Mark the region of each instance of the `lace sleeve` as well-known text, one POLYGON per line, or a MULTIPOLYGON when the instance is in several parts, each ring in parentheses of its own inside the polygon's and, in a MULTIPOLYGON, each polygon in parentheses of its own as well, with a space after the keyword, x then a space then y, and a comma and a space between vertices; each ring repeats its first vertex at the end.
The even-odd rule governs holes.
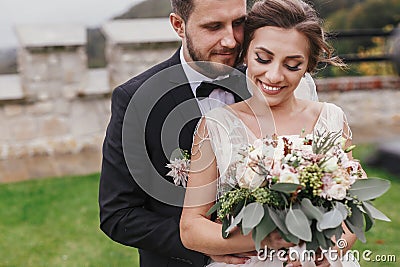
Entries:
POLYGON ((206 143, 205 142, 209 143, 210 139, 209 134, 207 128, 206 118, 203 116, 199 121, 196 127, 193 139, 191 154, 191 158, 196 158, 201 151, 202 146, 206 143))
POLYGON ((198 124, 196 130, 192 150, 192 158, 197 159, 205 157, 205 158, 210 158, 212 156, 215 161, 217 174, 217 188, 218 196, 225 192, 225 188, 229 185, 228 179, 225 175, 230 164, 238 153, 239 149, 243 144, 247 144, 251 141, 248 132, 240 120, 231 112, 224 108, 217 108, 205 114, 198 124), (207 156, 204 155, 206 152, 207 156))
POLYGON ((341 132, 343 137, 347 140, 352 140, 352 134, 347 118, 345 114, 341 108, 331 103, 324 103, 324 106, 317 124, 315 128, 317 130, 324 130, 332 132, 341 132))

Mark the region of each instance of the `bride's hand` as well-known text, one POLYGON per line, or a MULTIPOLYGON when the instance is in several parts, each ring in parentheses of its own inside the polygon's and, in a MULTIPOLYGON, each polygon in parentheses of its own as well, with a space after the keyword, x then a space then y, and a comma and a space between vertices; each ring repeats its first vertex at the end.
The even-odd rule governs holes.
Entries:
POLYGON ((241 254, 240 256, 238 255, 207 255, 215 262, 222 262, 228 264, 245 264, 250 258, 247 256, 243 256, 246 254, 241 254))
POLYGON ((268 235, 261 243, 262 246, 268 248, 277 250, 283 248, 288 248, 293 246, 296 244, 290 243, 288 242, 283 239, 277 230, 275 230, 269 234, 268 235))
POLYGON ((258 255, 257 251, 253 250, 255 251, 244 252, 244 253, 235 254, 235 256, 242 257, 247 257, 256 256, 258 255))

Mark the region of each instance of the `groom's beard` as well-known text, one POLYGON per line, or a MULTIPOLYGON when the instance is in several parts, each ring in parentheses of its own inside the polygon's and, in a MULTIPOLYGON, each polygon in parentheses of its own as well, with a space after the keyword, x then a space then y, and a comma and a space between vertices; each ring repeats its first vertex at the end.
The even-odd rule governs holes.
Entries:
MULTIPOLYGON (((215 63, 208 57, 197 50, 193 44, 192 37, 186 32, 185 34, 187 50, 191 58, 197 66, 197 67, 201 69, 201 73, 209 77, 215 77, 231 73, 232 69, 235 66, 230 66, 222 62, 218 62, 214 64, 211 63, 215 63)), ((215 49, 210 52, 215 53, 231 53, 237 56, 234 61, 236 63, 241 47, 239 43, 234 49, 221 48, 220 50, 215 49)))

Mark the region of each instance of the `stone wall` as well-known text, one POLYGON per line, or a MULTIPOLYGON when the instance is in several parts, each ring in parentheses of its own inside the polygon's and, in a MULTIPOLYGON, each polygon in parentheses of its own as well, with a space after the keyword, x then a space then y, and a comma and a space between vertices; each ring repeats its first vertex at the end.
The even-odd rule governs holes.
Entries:
MULTIPOLYGON (((35 101, 30 101, 22 98, 18 99, 7 99, 0 102, 0 119, 1 125, 0 146, 0 182, 24 180, 33 178, 92 173, 100 171, 101 157, 101 147, 105 132, 110 116, 110 96, 106 70, 89 70, 89 84, 82 93, 74 97, 67 97, 63 96, 35 101)), ((400 96, 400 79, 396 77, 352 77, 348 78, 316 80, 320 100, 334 103, 342 107, 347 115, 351 127, 353 131, 354 143, 375 142, 400 137, 400 107, 398 100, 400 96), (342 92, 340 88, 344 88, 348 84, 362 84, 367 87, 376 84, 367 90, 354 86, 342 92), (371 79, 377 81, 381 81, 371 83, 371 79)), ((2 78, 0 75, 0 92, 2 88, 2 78)))
POLYGON ((22 48, 18 49, 18 66, 21 78, 21 84, 25 97, 31 100, 43 100, 57 97, 61 94, 68 97, 74 97, 87 86, 88 78, 87 58, 84 45, 74 47, 58 47, 22 48))
POLYGON ((161 43, 154 47, 154 44, 121 45, 119 44, 107 44, 105 51, 106 56, 110 87, 114 88, 118 85, 126 81, 137 74, 142 72, 170 57, 180 45, 176 42, 172 42, 170 43, 161 43))

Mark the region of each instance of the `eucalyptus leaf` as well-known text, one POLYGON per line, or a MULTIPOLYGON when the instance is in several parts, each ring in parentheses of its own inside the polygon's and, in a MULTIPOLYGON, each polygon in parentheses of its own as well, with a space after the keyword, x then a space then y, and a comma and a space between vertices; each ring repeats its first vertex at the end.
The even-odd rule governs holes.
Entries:
POLYGON ((362 213, 358 207, 358 206, 352 203, 349 203, 350 207, 351 207, 352 213, 347 219, 353 225, 357 227, 358 228, 363 229, 364 227, 364 218, 362 213))
POLYGON ((260 235, 258 234, 257 227, 253 229, 252 234, 252 238, 255 244, 256 250, 256 251, 260 251, 261 247, 261 241, 264 239, 260 239, 260 235))
POLYGON ((285 221, 286 214, 282 211, 279 211, 269 207, 267 207, 268 209, 269 214, 274 223, 275 223, 276 227, 280 229, 284 235, 288 234, 289 232, 286 226, 285 221))
POLYGON ((332 210, 325 213, 324 214, 322 220, 317 223, 317 229, 319 230, 323 230, 331 228, 335 228, 341 224, 343 220, 342 217, 342 215, 338 209, 334 207, 332 210))
POLYGON ((365 232, 369 231, 372 227, 374 224, 374 220, 370 214, 368 213, 362 213, 364 214, 365 222, 365 232))
POLYGON ((301 209, 294 209, 290 208, 286 216, 285 221, 287 228, 291 234, 305 241, 309 241, 310 242, 312 238, 311 227, 310 229, 309 221, 304 213, 301 209))
POLYGON ((237 216, 238 215, 240 211, 242 211, 245 204, 245 199, 241 200, 240 200, 234 208, 232 214, 233 216, 237 216))
POLYGON ((340 212, 342 216, 343 221, 344 220, 346 219, 348 215, 348 211, 346 205, 345 205, 342 203, 337 201, 336 203, 336 207, 340 212))
POLYGON ((368 211, 368 214, 370 214, 372 218, 389 222, 392 221, 389 218, 380 211, 377 209, 371 204, 366 201, 363 201, 363 205, 364 209, 368 211))
POLYGON ((314 233, 319 245, 319 247, 322 247, 324 249, 328 249, 329 247, 326 241, 326 239, 323 233, 322 233, 318 231, 314 232, 314 233))
POLYGON ((215 212, 221 207, 222 203, 221 202, 217 202, 207 211, 206 216, 209 216, 215 212))
POLYGON ((317 239, 315 235, 313 235, 311 242, 306 242, 306 249, 309 251, 316 251, 319 247, 319 245, 317 239))
POLYGON ((255 230, 255 232, 253 232, 253 239, 255 243, 257 252, 260 249, 261 241, 270 233, 276 228, 276 226, 269 214, 267 207, 265 205, 264 210, 264 215, 260 222, 255 228, 253 231, 255 230))
POLYGON ((177 148, 173 151, 172 152, 170 157, 170 161, 172 161, 178 159, 185 159, 185 151, 179 148, 177 148))
POLYGON ((349 193, 351 197, 357 197, 358 200, 362 201, 374 199, 384 194, 390 187, 390 181, 384 179, 378 178, 371 178, 367 179, 360 179, 355 182, 351 187, 349 190, 349 193))
POLYGON ((237 226, 243 218, 244 212, 245 207, 242 208, 242 209, 234 219, 226 230, 225 230, 227 234, 229 234, 233 228, 237 226))
POLYGON ((360 241, 364 243, 366 242, 366 239, 365 234, 362 226, 361 228, 354 225, 348 219, 344 221, 346 222, 345 223, 351 232, 355 234, 360 241))
POLYGON ((264 209, 261 203, 255 202, 253 202, 243 208, 243 213, 242 226, 243 234, 246 235, 255 227, 259 224, 264 215, 264 209))
POLYGON ((223 238, 226 238, 224 239, 228 238, 229 234, 230 233, 225 230, 229 227, 230 223, 230 220, 229 219, 225 217, 224 219, 223 217, 222 224, 222 234, 223 238))
POLYGON ((301 203, 301 208, 305 215, 310 219, 315 219, 318 221, 322 220, 323 214, 318 208, 313 205, 309 199, 305 198, 304 198, 301 203))
POLYGON ((297 244, 299 244, 300 240, 297 236, 294 235, 289 232, 289 233, 283 236, 285 240, 286 241, 290 243, 297 244))
POLYGON ((303 187, 299 184, 289 183, 277 183, 271 186, 271 190, 277 191, 290 194, 291 193, 296 192, 299 188, 303 187))
POLYGON ((338 240, 342 237, 342 235, 344 232, 342 225, 340 225, 336 228, 335 233, 335 239, 338 240))

